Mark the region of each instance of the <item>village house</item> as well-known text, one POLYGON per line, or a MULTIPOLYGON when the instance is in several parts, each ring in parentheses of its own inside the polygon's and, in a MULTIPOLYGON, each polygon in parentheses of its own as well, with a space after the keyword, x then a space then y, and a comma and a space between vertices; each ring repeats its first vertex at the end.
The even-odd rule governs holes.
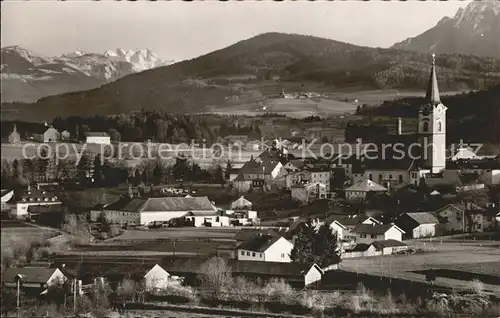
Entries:
POLYGON ((400 252, 408 250, 409 246, 400 241, 394 240, 384 240, 380 241, 375 241, 370 244, 363 243, 357 244, 351 249, 349 249, 342 253, 341 257, 344 259, 349 258, 367 257, 389 255, 400 252))
POLYGON ((8 140, 8 142, 11 144, 15 144, 20 143, 21 139, 20 140, 20 135, 17 131, 17 128, 15 124, 14 125, 13 130, 10 135, 9 133, 8 140))
POLYGON ((69 131, 65 130, 61 132, 60 137, 61 135, 61 140, 65 140, 66 141, 70 139, 71 137, 71 135, 69 131))
POLYGON ((273 262, 278 262, 287 263, 291 262, 290 255, 293 245, 291 242, 284 238, 279 236, 269 235, 259 233, 259 234, 251 237, 246 241, 242 242, 237 248, 237 260, 248 261, 273 262))
POLYGON ((358 224, 351 232, 355 237, 356 244, 362 243, 369 244, 375 241, 388 240, 393 240, 402 241, 402 236, 405 232, 397 226, 390 224, 358 224))
POLYGON ((87 132, 86 134, 85 132, 86 142, 88 144, 111 144, 111 140, 109 135, 105 132, 87 132))
POLYGON ((440 224, 440 228, 443 234, 451 234, 465 231, 464 230, 466 221, 465 217, 465 207, 462 205, 453 204, 449 204, 435 211, 435 212, 440 224))
POLYGON ((103 206, 101 210, 91 210, 91 219, 94 223, 101 217, 105 217, 109 222, 123 224, 135 224, 148 225, 157 222, 165 222, 179 218, 185 218, 191 222, 194 222, 194 226, 201 226, 209 222, 213 226, 221 226, 228 223, 228 218, 220 215, 217 209, 207 197, 142 197, 129 195, 124 197, 113 203, 103 206))
POLYGON ((18 287, 25 292, 36 294, 42 294, 46 293, 48 288, 51 286, 64 283, 67 279, 63 273, 58 268, 38 267, 28 267, 16 268, 12 267, 5 270, 2 275, 2 281, 4 286, 14 288, 18 287))
POLYGON ((14 193, 7 202, 3 203, 5 210, 11 211, 8 212, 10 217, 16 219, 24 219, 28 218, 29 214, 29 208, 33 206, 38 206, 61 205, 62 203, 57 197, 57 196, 46 191, 31 187, 29 184, 26 190, 22 190, 18 193, 14 193))
POLYGON ((283 166, 287 173, 292 173, 302 171, 303 168, 305 164, 305 162, 301 160, 293 159, 294 160, 290 160, 283 166))
POLYGON ((231 203, 229 209, 225 210, 225 215, 229 217, 230 224, 235 225, 250 225, 258 223, 257 211, 252 211, 252 203, 248 200, 242 196, 231 203))
POLYGON ((304 184, 296 184, 291 187, 291 195, 292 199, 302 203, 303 204, 309 204, 315 200, 323 199, 327 199, 328 191, 326 185, 322 183, 318 182, 311 182, 304 184))
POLYGON ((142 276, 143 280, 145 286, 147 291, 156 291, 161 290, 166 288, 172 284, 178 284, 178 279, 173 279, 169 273, 163 269, 160 265, 156 264, 148 271, 142 276))
POLYGON ((388 190, 384 187, 368 179, 363 179, 365 180, 360 181, 353 185, 345 189, 345 195, 347 200, 351 201, 355 201, 359 200, 363 201, 367 199, 371 194, 378 193, 383 193, 388 190))
POLYGON ((48 127, 43 133, 33 135, 33 139, 39 142, 47 143, 50 142, 56 142, 60 140, 60 134, 56 129, 52 127, 48 127))
POLYGON ((410 239, 415 239, 427 237, 434 237, 438 231, 439 227, 439 221, 435 214, 431 212, 416 212, 412 213, 404 213, 397 217, 394 222, 397 226, 405 231, 405 238, 410 239))
POLYGON ((176 286, 181 284, 181 278, 172 275, 161 266, 157 264, 134 264, 116 263, 103 265, 89 262, 84 262, 75 268, 70 268, 65 264, 63 269, 69 272, 75 272, 75 276, 88 285, 89 284, 95 284, 100 281, 104 284, 108 284, 113 289, 119 289, 124 280, 129 279, 144 286, 145 291, 152 293, 158 292, 172 285, 176 286))
MULTIPOLYGON (((247 192, 254 188, 269 189, 277 177, 283 174, 282 168, 283 166, 278 157, 270 155, 270 156, 260 154, 262 155, 257 158, 251 157, 249 161, 245 163, 241 169, 240 173, 233 181, 233 187, 239 192, 247 192)), ((266 150, 263 154, 268 152, 266 150)))
POLYGON ((377 251, 381 252, 382 255, 389 255, 400 252, 408 250, 409 246, 406 244, 402 242, 397 240, 390 239, 388 240, 375 241, 370 245, 374 246, 377 251))
POLYGON ((328 168, 314 167, 310 167, 312 168, 306 168, 303 172, 303 181, 314 183, 318 182, 325 185, 328 193, 329 191, 330 193, 330 180, 331 174, 328 168))
POLYGON ((346 242, 354 241, 355 237, 351 232, 357 225, 361 224, 376 225, 381 224, 381 222, 372 217, 365 218, 354 215, 353 216, 349 215, 337 215, 328 217, 327 222, 332 230, 333 232, 337 233, 338 238, 346 242))
POLYGON ((10 212, 11 206, 7 203, 13 198, 14 194, 14 190, 8 189, 1 189, 1 211, 4 212, 10 212))

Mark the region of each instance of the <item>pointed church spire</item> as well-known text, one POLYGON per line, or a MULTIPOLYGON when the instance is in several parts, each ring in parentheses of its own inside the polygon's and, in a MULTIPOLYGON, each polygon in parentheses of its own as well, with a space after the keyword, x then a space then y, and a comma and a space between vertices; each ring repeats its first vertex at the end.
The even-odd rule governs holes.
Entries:
POLYGON ((16 124, 14 124, 13 131, 13 132, 17 132, 17 128, 16 124))
POLYGON ((426 98, 425 98, 427 102, 434 106, 439 104, 440 102, 441 104, 440 98, 435 67, 435 55, 433 52, 432 57, 432 65, 431 72, 427 88, 426 94, 426 98))

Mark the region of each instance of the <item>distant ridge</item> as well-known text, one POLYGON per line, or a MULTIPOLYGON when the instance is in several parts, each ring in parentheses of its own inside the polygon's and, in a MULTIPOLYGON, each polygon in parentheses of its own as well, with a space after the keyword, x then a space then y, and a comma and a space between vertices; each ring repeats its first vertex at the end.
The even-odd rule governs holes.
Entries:
POLYGON ((495 57, 500 58, 500 1, 473 1, 464 8, 460 8, 453 18, 445 17, 432 28, 417 36, 395 44, 391 48, 427 53, 433 52, 441 54, 474 54, 472 55, 495 57))
POLYGON ((88 53, 80 51, 71 52, 55 57, 48 57, 18 45, 1 48, 1 56, 2 102, 16 101, 33 102, 43 97, 74 91, 90 89, 112 81, 129 74, 172 63, 172 61, 163 61, 155 54, 149 50, 129 51, 121 50, 127 54, 123 56, 117 55, 88 53))
MULTIPOLYGON (((15 104, 3 105, 4 114, 11 116, 30 116, 36 119, 51 119, 57 116, 83 115, 87 116, 113 114, 140 110, 144 108, 175 113, 187 113, 213 111, 223 107, 228 100, 262 100, 263 95, 281 93, 281 85, 292 82, 300 88, 301 83, 312 83, 335 90, 346 86, 367 89, 389 88, 422 90, 426 87, 431 56, 427 54, 389 49, 363 47, 327 39, 303 35, 276 33, 266 33, 236 43, 230 46, 193 59, 128 75, 98 88, 86 91, 69 93, 40 99, 37 103, 25 105, 15 104), (270 89, 271 83, 276 89, 270 89)), ((484 57, 442 54, 435 57, 441 90, 480 89, 500 82, 500 59, 484 57)))

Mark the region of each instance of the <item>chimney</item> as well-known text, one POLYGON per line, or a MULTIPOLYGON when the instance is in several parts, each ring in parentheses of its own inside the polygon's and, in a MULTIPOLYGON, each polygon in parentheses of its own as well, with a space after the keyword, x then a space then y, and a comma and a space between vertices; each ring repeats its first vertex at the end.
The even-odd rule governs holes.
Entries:
POLYGON ((402 118, 400 117, 398 117, 397 122, 397 133, 398 135, 402 135, 402 118))

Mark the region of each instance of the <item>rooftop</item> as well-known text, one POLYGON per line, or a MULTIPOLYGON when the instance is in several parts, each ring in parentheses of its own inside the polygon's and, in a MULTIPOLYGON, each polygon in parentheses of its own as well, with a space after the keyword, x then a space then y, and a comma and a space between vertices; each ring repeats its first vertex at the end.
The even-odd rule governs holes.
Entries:
POLYGON ((111 210, 129 212, 157 212, 180 211, 204 211, 213 213, 217 211, 216 207, 211 203, 208 197, 131 197, 125 197, 104 207, 107 210, 111 210))
POLYGON ((260 252, 260 253, 264 252, 281 238, 280 236, 268 235, 264 234, 260 234, 251 237, 247 240, 242 243, 238 246, 238 249, 241 249, 251 251, 260 252))
POLYGON ((439 221, 433 212, 413 212, 411 213, 407 213, 408 216, 414 220, 419 224, 439 224, 439 221))
POLYGON ((85 135, 87 137, 109 137, 108 133, 104 132, 86 132, 85 135))
POLYGON ((370 192, 381 192, 386 191, 388 190, 384 187, 368 179, 365 179, 349 187, 344 191, 370 192))
POLYGON ((56 270, 55 268, 39 267, 25 267, 21 268, 9 268, 4 271, 2 279, 5 281, 9 281, 11 282, 15 281, 15 277, 18 275, 21 275, 23 281, 29 283, 38 283, 42 284, 45 283, 49 280, 56 270))
POLYGON ((373 225, 369 224, 358 224, 352 231, 352 232, 362 234, 374 234, 378 235, 386 233, 393 225, 389 224, 384 224, 376 225, 378 224, 373 225))
POLYGON ((390 247, 399 247, 408 246, 404 243, 396 240, 388 239, 390 240, 382 240, 373 242, 372 245, 373 245, 378 249, 390 247))

